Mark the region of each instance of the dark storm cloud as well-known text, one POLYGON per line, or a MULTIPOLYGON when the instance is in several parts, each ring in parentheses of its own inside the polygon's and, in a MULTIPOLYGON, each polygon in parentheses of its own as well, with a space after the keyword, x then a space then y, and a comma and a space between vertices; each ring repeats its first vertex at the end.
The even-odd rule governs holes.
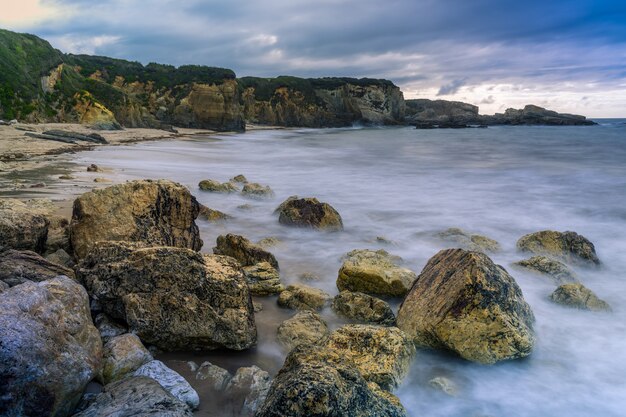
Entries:
POLYGON ((465 79, 460 79, 458 80, 454 80, 451 82, 440 87, 439 92, 438 90, 437 96, 449 95, 457 93, 461 87, 465 85, 467 80, 465 79))

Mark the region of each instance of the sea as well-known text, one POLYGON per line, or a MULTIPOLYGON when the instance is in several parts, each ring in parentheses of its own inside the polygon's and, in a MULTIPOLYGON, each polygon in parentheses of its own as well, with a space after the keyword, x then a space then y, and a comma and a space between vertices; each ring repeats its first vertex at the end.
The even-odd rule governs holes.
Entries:
MULTIPOLYGON (((596 127, 497 126, 483 129, 418 130, 410 127, 356 127, 340 129, 304 129, 264 130, 108 147, 61 157, 58 171, 72 172, 84 185, 70 188, 50 177, 47 192, 67 199, 94 186, 93 175, 104 176, 116 182, 144 178, 165 178, 185 184, 202 204, 235 217, 221 224, 198 220, 204 246, 202 251, 210 253, 218 235, 229 233, 242 234, 254 242, 266 237, 277 237, 281 242, 270 249, 278 259, 284 284, 299 283, 306 272, 319 279, 306 283, 337 295, 336 279, 344 254, 355 249, 383 249, 402 258, 405 266, 419 273, 430 257, 451 244, 436 239, 435 234, 453 226, 497 240, 503 249, 489 256, 513 275, 535 315, 536 346, 529 357, 488 366, 468 362, 446 352, 418 350, 407 376, 395 392, 411 417, 536 417, 540 416, 613 417, 626 416, 626 119, 601 119, 596 127), (554 304, 548 297, 557 286, 549 279, 511 265, 529 256, 517 252, 515 243, 522 235, 546 229, 579 232, 593 242, 602 265, 594 269, 573 267, 581 282, 612 306, 613 312, 582 311, 554 304), (291 195, 317 198, 332 205, 342 216, 345 230, 336 234, 281 226, 273 210, 291 195), (219 194, 200 191, 197 183, 204 179, 227 181, 239 173, 274 190, 274 199, 250 199, 237 193, 219 194), (433 388, 428 381, 445 376, 456 388, 453 396, 433 388), (107 169, 109 173, 86 173, 85 166, 94 163, 107 169)), ((185 352, 163 354, 158 357, 187 377, 201 395, 200 416, 227 415, 224 404, 204 396, 208 389, 187 370, 186 361, 209 361, 234 372, 238 367, 256 365, 276 375, 287 353, 276 343, 276 328, 294 312, 276 307, 276 297, 255 298, 265 308, 255 315, 260 333, 257 347, 245 352, 185 352)), ((329 308, 321 313, 332 329, 344 324, 329 308)), ((391 301, 396 310, 401 300, 391 301)))

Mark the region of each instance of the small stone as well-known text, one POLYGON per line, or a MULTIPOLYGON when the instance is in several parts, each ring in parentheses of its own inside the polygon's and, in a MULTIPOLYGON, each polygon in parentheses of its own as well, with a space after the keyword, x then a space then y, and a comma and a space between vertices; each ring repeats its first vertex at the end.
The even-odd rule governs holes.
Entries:
POLYGON ((59 249, 53 253, 46 255, 45 259, 53 263, 64 266, 70 268, 74 267, 74 263, 70 255, 63 249, 59 249))
POLYGON ((262 303, 254 301, 253 302, 253 311, 256 313, 263 311, 264 307, 262 303))
POLYGON ((458 390, 456 384, 451 380, 445 377, 435 377, 428 382, 431 387, 444 393, 450 396, 455 396, 458 394, 458 390))
POLYGON ((205 381, 212 390, 216 392, 222 392, 233 377, 228 371, 205 360, 200 366, 197 371, 195 376, 196 380, 200 380, 205 381))
POLYGON ((560 285, 550 296, 551 300, 558 304, 583 310, 598 311, 612 311, 610 305, 603 300, 599 299, 593 292, 578 282, 560 285))
POLYGON ((320 315, 312 311, 302 311, 295 314, 294 316, 280 324, 277 331, 278 339, 279 343, 289 351, 301 344, 307 344, 311 345, 316 343, 323 338, 330 334, 327 324, 320 315))
POLYGON ((244 184, 248 183, 248 181, 246 177, 244 175, 240 174, 230 179, 230 182, 241 183, 239 184, 244 184))
POLYGON ((93 182, 98 183, 108 183, 113 182, 110 179, 98 177, 93 180, 93 182))
POLYGON ((229 182, 223 183, 213 180, 204 180, 200 181, 198 185, 201 191, 205 191, 223 193, 229 193, 236 192, 237 188, 233 184, 229 182))
POLYGON ((279 273, 276 269, 267 262, 260 262, 260 263, 250 266, 243 267, 244 274, 251 294, 259 296, 264 296, 277 294, 283 291, 284 287, 281 283, 279 273))
POLYGON ((143 365, 133 373, 133 376, 143 376, 151 378, 158 382, 163 388, 181 401, 185 403, 192 409, 198 409, 200 401, 198 394, 182 376, 166 366, 163 362, 157 360, 153 360, 143 365))
POLYGON ((99 167, 95 164, 92 164, 87 167, 87 172, 99 172, 101 171, 99 167))
POLYGON ((96 317, 94 322, 96 327, 100 333, 103 343, 107 343, 111 339, 126 333, 128 333, 128 329, 124 326, 120 324, 115 322, 111 319, 104 313, 99 313, 96 317))
POLYGON ((103 366, 100 378, 105 385, 118 380, 135 371, 143 365, 153 359, 151 354, 143 345, 137 336, 133 334, 128 333, 111 338, 104 346, 103 355, 103 366))
POLYGON ((452 243, 457 246, 467 250, 475 251, 496 253, 501 250, 500 244, 496 241, 487 237, 481 235, 471 234, 459 228, 450 228, 436 234, 436 237, 443 241, 452 243))
POLYGON ((187 361, 186 364, 191 372, 196 373, 199 368, 198 364, 196 362, 192 361, 187 361))
POLYGON ((199 218, 213 222, 229 220, 233 218, 233 217, 229 215, 218 210, 215 210, 201 204, 200 203, 200 208, 199 212, 198 217, 199 218))
POLYGON ((268 248, 273 247, 278 245, 282 242, 279 238, 275 237, 267 237, 258 241, 257 244, 258 245, 264 248, 268 248))
POLYGON ((575 274, 571 269, 561 262, 544 256, 535 256, 528 259, 520 261, 514 263, 514 265, 527 269, 539 274, 546 275, 552 278, 557 285, 576 282, 578 281, 575 274))
POLYGON ((61 175, 60 177, 59 175, 59 179, 64 180, 72 180, 76 178, 70 175, 61 175))
POLYGON ((391 308, 388 303, 382 300, 363 293, 355 292, 343 291, 334 298, 331 306, 334 311, 339 315, 358 322, 391 326, 395 324, 395 316, 391 308))
POLYGON ((32 184, 28 187, 31 188, 45 188, 46 186, 46 184, 42 182, 37 183, 33 184, 32 184))
POLYGON ((242 195, 249 197, 256 198, 269 198, 274 197, 274 193, 272 189, 268 186, 263 186, 257 183, 247 183, 243 186, 242 195))
POLYGON ((244 211, 252 210, 254 207, 253 205, 249 204, 242 204, 237 206, 237 209, 244 211))
POLYGON ((309 272, 304 272, 300 274, 299 274, 298 278, 302 281, 305 282, 318 282, 322 279, 319 275, 309 272))
POLYGON ((277 302, 280 307, 289 308, 299 310, 321 310, 326 307, 330 300, 330 295, 319 289, 300 284, 295 284, 287 287, 279 296, 277 302))
POLYGON ((262 405, 266 398, 271 385, 271 378, 269 373, 255 366, 243 367, 238 369, 234 377, 231 379, 226 388, 228 395, 235 406, 235 415, 242 417, 253 417, 260 406, 262 405))

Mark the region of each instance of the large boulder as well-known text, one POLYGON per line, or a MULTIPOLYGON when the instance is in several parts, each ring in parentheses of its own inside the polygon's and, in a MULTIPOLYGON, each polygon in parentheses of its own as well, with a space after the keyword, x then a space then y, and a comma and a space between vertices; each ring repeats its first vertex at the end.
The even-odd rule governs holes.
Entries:
POLYGON ((251 266, 261 262, 267 262, 273 267, 279 269, 278 263, 274 255, 242 236, 233 234, 219 235, 217 241, 217 245, 213 249, 213 253, 217 255, 223 255, 232 257, 241 263, 242 266, 251 266))
POLYGON ((401 258, 392 255, 382 249, 377 251, 369 250, 355 250, 348 253, 339 271, 337 282, 337 286, 340 291, 353 291, 376 295, 391 297, 401 297, 407 293, 416 278, 416 274, 412 271, 400 266, 401 258))
POLYGON ((363 323, 377 324, 382 325, 395 325, 395 316, 389 304, 382 300, 363 293, 357 292, 343 291, 335 297, 331 305, 332 309, 339 315, 348 319, 363 323))
POLYGON ((562 232, 546 230, 529 234, 522 237, 517 241, 517 247, 519 251, 532 253, 536 255, 545 255, 555 257, 569 263, 581 265, 598 265, 600 262, 596 254, 594 244, 583 236, 571 231, 562 232))
POLYGON ((301 284, 296 284, 292 285, 289 285, 285 290, 281 292, 277 300, 277 302, 280 307, 300 310, 321 310, 325 308, 331 299, 330 295, 320 289, 301 284))
POLYGON ((523 268, 542 275, 546 275, 552 279, 555 283, 560 284, 576 282, 578 281, 575 273, 571 269, 561 262, 544 256, 535 256, 528 259, 516 262, 512 265, 523 268))
POLYGON ((559 286, 550 296, 550 299, 557 304, 584 310, 599 311, 610 311, 612 310, 609 304, 603 300, 598 298, 594 292, 579 283, 570 283, 559 286))
POLYGON ((354 363, 339 350, 326 347, 301 345, 292 350, 271 386, 265 402, 257 412, 256 417, 272 417, 277 416, 306 417, 310 416, 321 417, 406 417, 405 410, 396 398, 379 388, 377 384, 365 380, 354 363))
POLYGON ((520 288, 504 268, 493 263, 486 254, 459 249, 450 249, 441 251, 429 260, 400 307, 397 317, 397 324, 418 346, 448 349, 471 361, 488 364, 503 360, 524 357, 531 353, 535 339, 532 327, 534 319, 530 306, 525 302, 520 288))
POLYGON ((15 199, 3 199, 0 200, 0 252, 7 249, 28 250, 43 253, 48 235, 49 221, 47 217, 37 211, 32 209, 30 202, 25 202, 15 199))
POLYGON ((203 243, 199 235, 199 229, 195 223, 199 210, 199 203, 184 186, 167 180, 138 180, 86 193, 75 200, 70 228, 70 239, 75 255, 79 258, 84 258, 97 241, 121 241, 142 242, 155 246, 171 246, 199 250, 203 243))
POLYGON ((323 338, 329 335, 330 332, 326 323, 319 314, 309 310, 298 312, 299 313, 281 323, 277 331, 277 339, 281 345, 289 351, 301 344, 313 345, 323 338))
POLYGON ((7 283, 10 287, 29 281, 39 282, 53 278, 60 275, 64 275, 73 278, 75 277, 74 271, 63 266, 51 262, 32 251, 26 251, 8 250, 0 254, 0 281, 7 283))
POLYGON ((172 417, 193 417, 193 413, 186 404, 175 397, 161 386, 158 382, 151 378, 140 376, 124 379, 107 385, 86 410, 74 415, 74 417, 101 417, 105 416, 126 417, 151 417, 155 416, 172 417))
POLYGON ((144 364, 134 371, 133 376, 143 376, 151 378, 158 382, 163 388, 175 397, 186 404, 192 409, 198 409, 200 402, 199 395, 181 375, 166 366, 163 362, 156 360, 152 360, 144 364))
POLYGON ((279 222, 284 225, 335 231, 343 230, 343 223, 340 215, 333 207, 326 203, 320 202, 315 198, 291 198, 281 204, 277 210, 279 214, 279 222))
POLYGON ((128 333, 111 338, 104 346, 103 355, 103 365, 100 379, 105 385, 123 378, 127 375, 132 373, 146 363, 153 360, 152 356, 148 350, 143 345, 138 337, 133 334, 128 333))
POLYGON ((87 294, 83 287, 70 278, 62 276, 38 283, 27 282, 0 293, 0 416, 69 416, 79 401, 85 387, 97 374, 101 366, 102 346, 100 336, 91 319, 87 294))
POLYGON ((395 327, 388 327, 354 324, 344 326, 334 331, 326 341, 322 342, 325 346, 338 350, 343 356, 352 360, 365 380, 378 384, 382 389, 391 390, 396 388, 408 372, 411 360, 415 353, 415 348, 412 342, 402 331, 395 327))
POLYGON ((233 258, 214 255, 204 255, 188 249, 168 247, 143 248, 138 244, 123 242, 103 242, 96 245, 80 265, 78 274, 85 284, 91 296, 99 302, 104 312, 114 318, 126 322, 132 332, 137 334, 144 342, 153 344, 164 350, 205 350, 221 348, 241 350, 251 347, 256 341, 256 329, 251 298, 240 266, 233 258))

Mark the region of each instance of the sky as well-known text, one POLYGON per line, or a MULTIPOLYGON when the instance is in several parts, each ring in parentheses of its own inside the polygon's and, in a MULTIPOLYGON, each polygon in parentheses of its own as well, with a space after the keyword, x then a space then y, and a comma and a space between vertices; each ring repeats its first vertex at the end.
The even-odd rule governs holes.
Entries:
POLYGON ((563 112, 582 114, 591 117, 626 117, 626 0, 314 0, 215 1, 203 0, 0 0, 0 28, 39 35, 63 52, 97 54, 147 63, 156 62, 175 65, 199 64, 231 68, 240 76, 251 75, 265 77, 292 75, 306 77, 339 76, 386 78, 400 86, 406 98, 426 98, 463 101, 478 105, 482 114, 491 114, 531 103, 563 112))

